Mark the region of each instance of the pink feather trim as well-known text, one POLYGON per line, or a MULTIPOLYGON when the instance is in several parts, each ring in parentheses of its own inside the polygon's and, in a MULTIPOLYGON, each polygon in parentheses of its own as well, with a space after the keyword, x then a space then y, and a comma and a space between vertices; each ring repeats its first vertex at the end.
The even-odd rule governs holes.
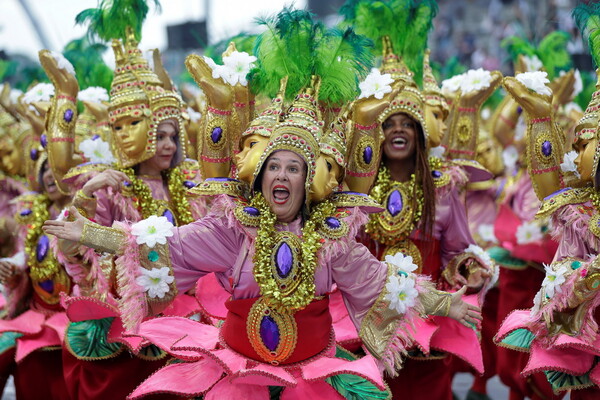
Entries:
POLYGON ((117 290, 120 297, 118 301, 118 307, 120 311, 124 327, 129 331, 136 333, 139 325, 148 313, 148 307, 144 290, 136 281, 140 274, 140 259, 139 246, 136 241, 136 237, 131 234, 131 228, 128 224, 117 221, 113 223, 113 227, 122 230, 127 236, 124 244, 119 252, 120 256, 115 261, 117 272, 117 290))
POLYGON ((600 249, 600 239, 591 232, 588 228, 590 221, 591 215, 581 211, 581 205, 585 206, 592 207, 591 202, 587 202, 582 204, 569 204, 561 208, 552 214, 553 228, 551 234, 556 240, 560 240, 568 242, 579 242, 583 241, 590 249, 595 249, 597 253, 600 249))
POLYGON ((350 250, 350 245, 355 242, 355 238, 361 230, 362 226, 367 223, 369 218, 367 213, 363 211, 358 207, 350 208, 350 214, 342 220, 349 226, 349 232, 345 237, 338 240, 329 240, 320 248, 319 256, 324 260, 329 260, 350 250))
POLYGON ((136 208, 132 199, 123 195, 120 191, 115 191, 110 187, 106 188, 108 198, 111 199, 111 203, 120 211, 122 215, 124 220, 129 221, 140 221, 143 219, 138 209, 136 208))
POLYGON ((457 165, 455 165, 444 163, 442 169, 443 173, 449 175, 450 179, 449 183, 445 185, 440 187, 436 187, 435 192, 437 197, 442 198, 446 197, 449 193, 455 190, 459 190, 466 185, 468 181, 468 177, 463 168, 457 165))

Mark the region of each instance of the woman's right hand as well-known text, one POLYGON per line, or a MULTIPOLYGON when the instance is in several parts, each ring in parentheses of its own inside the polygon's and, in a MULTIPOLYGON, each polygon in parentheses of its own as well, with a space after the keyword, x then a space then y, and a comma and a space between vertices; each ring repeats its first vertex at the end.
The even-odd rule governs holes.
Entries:
POLYGON ((115 191, 119 191, 122 189, 124 182, 129 182, 129 177, 125 173, 118 171, 109 169, 104 171, 88 181, 82 188, 83 193, 88 197, 92 197, 93 193, 97 191, 106 187, 111 187, 115 191))
POLYGON ((4 284, 5 285, 10 282, 10 280, 14 277, 17 270, 16 266, 12 263, 8 261, 0 261, 0 283, 4 284))
POLYGON ((71 241, 79 243, 82 237, 83 229, 85 222, 89 221, 79 213, 75 207, 70 207, 68 218, 65 220, 48 220, 44 222, 43 231, 47 234, 56 236, 57 238, 71 241))

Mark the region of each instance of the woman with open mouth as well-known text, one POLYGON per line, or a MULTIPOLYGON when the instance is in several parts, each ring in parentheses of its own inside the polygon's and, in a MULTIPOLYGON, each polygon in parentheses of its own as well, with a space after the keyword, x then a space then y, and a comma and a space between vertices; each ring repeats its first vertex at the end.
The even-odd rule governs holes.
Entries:
POLYGON ((228 398, 238 393, 249 399, 266 399, 279 393, 325 399, 341 394, 352 395, 353 386, 381 396, 386 390, 379 367, 393 374, 400 365, 402 354, 412 340, 406 330, 420 313, 447 315, 466 325, 479 323, 479 309, 460 300, 462 291, 454 295, 436 290, 411 271, 416 267, 401 255, 380 261, 354 239, 365 217, 364 208, 374 208, 374 203, 367 196, 353 195, 351 206, 328 199, 317 203, 312 201, 310 189, 320 148, 321 126, 316 116, 319 79, 314 76, 311 84, 300 92, 281 123, 276 124, 269 142, 254 170, 249 200, 222 195, 215 200, 208 215, 192 224, 176 228, 163 217, 134 224, 116 222, 112 228, 103 227, 78 215, 73 222, 48 221, 45 227, 47 233, 118 255, 117 264, 139 275, 144 290, 138 293, 154 307, 191 287, 200 277, 212 271, 231 297, 226 303, 228 312, 223 326, 219 328, 176 317, 165 317, 143 322, 133 331, 181 360, 156 372, 129 396, 135 398, 158 392, 192 396, 203 394, 208 398, 228 398), (352 320, 371 354, 357 360, 348 353, 336 349, 332 334, 332 322, 328 307, 328 295, 334 283, 341 290, 352 320), (198 379, 182 379, 193 370, 198 379), (343 383, 349 377, 355 380, 353 385, 343 383))

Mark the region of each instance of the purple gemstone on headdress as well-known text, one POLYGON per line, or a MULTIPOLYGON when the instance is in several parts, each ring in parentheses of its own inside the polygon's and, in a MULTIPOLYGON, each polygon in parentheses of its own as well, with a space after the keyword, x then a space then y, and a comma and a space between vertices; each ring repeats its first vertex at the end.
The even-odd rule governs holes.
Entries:
POLYGON ((260 325, 260 334, 262 341, 267 348, 268 349, 273 352, 277 349, 280 339, 280 335, 278 327, 276 322, 272 317, 267 315, 262 318, 260 325))
POLYGON ((394 190, 389 197, 387 203, 387 209, 389 213, 393 216, 395 216, 402 210, 403 206, 403 201, 402 196, 398 190, 394 190))
POLYGON ((48 252, 49 248, 49 239, 46 235, 42 235, 39 239, 37 243, 36 250, 36 258, 38 262, 42 262, 45 258, 48 252))
POLYGON ((521 114, 523 110, 521 106, 518 106, 517 109, 517 113, 520 115, 521 114))
POLYGON ((171 211, 167 209, 167 210, 164 211, 162 216, 166 217, 169 222, 173 224, 175 224, 174 216, 173 215, 171 211))
POLYGON ((40 138, 40 142, 43 148, 46 148, 47 146, 47 136, 46 134, 42 134, 40 138))
POLYGON ((291 249, 288 244, 284 242, 279 247, 276 253, 275 264, 277 271, 278 275, 282 278, 286 278, 291 271, 292 267, 293 257, 291 249))
POLYGON ((73 110, 69 109, 67 109, 64 113, 63 117, 66 122, 69 123, 73 120, 74 113, 73 110))
POLYGON ((123 181, 124 186, 126 187, 130 187, 131 185, 131 183, 127 181, 123 181))
POLYGON ((544 141, 541 146, 541 150, 543 155, 547 157, 551 155, 552 153, 552 145, 550 141, 544 141))
POLYGON ((32 212, 32 210, 28 209, 26 209, 20 212, 21 217, 22 216, 27 216, 31 214, 32 212))
POLYGON ((38 149, 36 148, 32 148, 30 151, 30 156, 31 160, 36 161, 38 159, 39 155, 38 149))
POLYGON ((439 171, 436 170, 432 171, 432 176, 435 178, 440 178, 442 175, 443 174, 439 171))
POLYGON ((41 282, 39 282, 39 286, 45 291, 48 293, 52 294, 54 291, 54 284, 53 280, 49 279, 41 282))
POLYGON ((100 138, 101 137, 97 134, 93 135, 91 139, 94 140, 96 140, 100 138))
POLYGON ((327 217, 325 220, 326 223, 329 228, 334 229, 338 229, 341 225, 340 221, 337 218, 333 217, 327 217))
POLYGON ((213 142, 214 143, 218 143, 220 140, 222 136, 222 133, 223 131, 221 127, 216 127, 212 130, 211 135, 211 139, 213 142))
POLYGON ((243 211, 252 216, 257 216, 259 215, 259 211, 257 208, 253 207, 244 207, 243 211))
POLYGON ((370 164, 372 160, 373 155, 373 151, 371 147, 372 146, 367 146, 364 150, 363 155, 363 159, 366 164, 370 164))
POLYGON ((196 183, 192 181, 187 180, 183 182, 183 184, 186 188, 190 189, 196 186, 196 183))

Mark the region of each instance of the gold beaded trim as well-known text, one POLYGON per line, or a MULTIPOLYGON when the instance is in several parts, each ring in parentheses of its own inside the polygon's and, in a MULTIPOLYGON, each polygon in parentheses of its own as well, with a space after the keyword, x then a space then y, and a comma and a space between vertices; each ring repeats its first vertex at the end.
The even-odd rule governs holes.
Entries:
POLYGON ((457 126, 457 137, 461 143, 465 143, 469 142, 472 136, 473 132, 473 128, 471 118, 467 116, 462 116, 459 120, 457 126))
POLYGON ((293 352, 296 346, 297 340, 297 326, 293 315, 285 312, 279 312, 275 309, 269 307, 263 299, 259 298, 250 309, 247 321, 247 334, 251 344, 254 349, 263 360, 273 365, 277 365, 288 358, 293 352), (260 332, 261 323, 265 317, 271 317, 276 324, 279 331, 279 342, 275 350, 271 351, 263 341, 260 332))

